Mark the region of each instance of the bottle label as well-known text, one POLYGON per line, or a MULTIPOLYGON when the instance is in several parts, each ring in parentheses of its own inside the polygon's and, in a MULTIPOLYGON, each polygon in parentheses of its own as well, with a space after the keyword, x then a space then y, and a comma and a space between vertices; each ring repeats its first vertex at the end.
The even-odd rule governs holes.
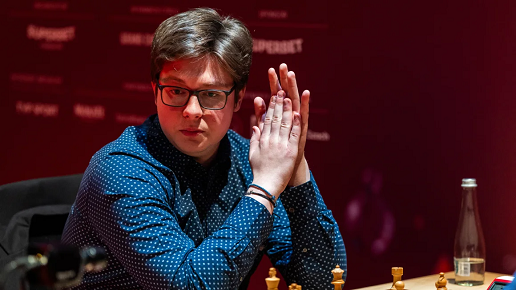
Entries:
POLYGON ((456 275, 457 274, 459 276, 470 276, 471 269, 470 268, 470 262, 458 261, 458 267, 456 267, 457 271, 456 275))

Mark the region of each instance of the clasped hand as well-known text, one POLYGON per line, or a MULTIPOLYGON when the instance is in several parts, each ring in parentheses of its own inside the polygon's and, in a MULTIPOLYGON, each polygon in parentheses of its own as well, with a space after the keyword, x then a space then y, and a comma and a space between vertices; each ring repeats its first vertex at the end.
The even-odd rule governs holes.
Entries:
POLYGON ((308 113, 310 92, 305 90, 300 97, 294 72, 288 70, 286 64, 280 64, 280 74, 281 86, 275 71, 272 67, 268 72, 272 98, 268 110, 263 99, 257 96, 254 102, 258 125, 253 127, 253 134, 251 141, 249 158, 254 177, 253 183, 257 184, 265 188, 277 198, 287 185, 295 186, 308 181, 310 177, 307 164, 304 158, 304 152, 308 123, 308 113))
POLYGON ((272 97, 266 114, 263 120, 263 124, 261 130, 257 126, 253 126, 253 134, 251 138, 249 159, 253 172, 254 178, 253 183, 257 184, 263 187, 277 198, 286 186, 292 175, 298 154, 299 139, 301 131, 301 117, 299 113, 292 111, 292 101, 285 97, 285 91, 279 91, 277 95, 272 97))

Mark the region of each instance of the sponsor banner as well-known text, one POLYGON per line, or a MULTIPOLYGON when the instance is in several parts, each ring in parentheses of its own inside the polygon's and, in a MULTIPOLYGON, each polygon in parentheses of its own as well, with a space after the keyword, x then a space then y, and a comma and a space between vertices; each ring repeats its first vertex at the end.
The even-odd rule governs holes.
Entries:
POLYGON ((207 0, 195 1, 196 4, 189 2, 190 7, 212 7, 220 9, 223 13, 231 15, 243 21, 249 26, 254 28, 263 27, 290 27, 314 29, 328 29, 328 15, 327 0, 317 1, 307 1, 300 3, 299 1, 291 0, 282 1, 264 0, 250 2, 246 3, 246 8, 242 9, 241 5, 236 5, 230 1, 222 1, 214 3, 207 0))
POLYGON ((104 14, 106 4, 98 1, 78 0, 25 0, 23 1, 8 1, 7 7, 8 15, 14 18, 23 18, 42 19, 44 18, 81 20, 88 19, 94 19, 96 16, 104 14))
POLYGON ((26 92, 40 94, 42 93, 47 94, 61 95, 65 94, 67 90, 64 84, 64 76, 55 74, 46 73, 42 73, 24 72, 20 71, 18 72, 10 72, 8 77, 9 85, 9 89, 14 92, 26 92))
POLYGON ((296 54, 301 54, 303 51, 303 38, 288 39, 282 40, 273 40, 269 39, 253 38, 253 53, 256 54, 281 55, 296 54))
POLYGON ((120 124, 133 125, 137 125, 141 124, 146 120, 149 115, 134 114, 130 113, 116 112, 114 118, 115 122, 120 124))
POLYGON ((84 120, 93 121, 97 121, 104 120, 106 115, 106 109, 104 105, 98 104, 93 104, 75 103, 73 106, 73 112, 74 116, 80 119, 84 120))
POLYGON ((107 20, 114 23, 150 23, 156 26, 165 19, 187 9, 179 2, 148 1, 140 0, 132 0, 128 1, 122 0, 114 0, 115 5, 109 5, 107 20))
POLYGON ((247 90, 252 91, 270 91, 268 81, 267 70, 272 67, 279 73, 279 64, 286 63, 291 71, 295 72, 300 94, 304 90, 308 90, 312 93, 311 104, 317 107, 330 108, 331 104, 327 102, 321 102, 319 97, 328 95, 326 92, 330 90, 329 85, 330 74, 334 74, 336 70, 330 69, 334 62, 328 52, 326 47, 321 43, 327 43, 327 31, 299 30, 280 28, 273 31, 270 29, 264 29, 253 31, 254 46, 253 49, 253 64, 251 68, 250 76, 247 90))
POLYGON ((154 102, 152 98, 144 100, 104 98, 91 94, 86 94, 79 96, 65 98, 61 95, 54 95, 47 93, 19 92, 11 92, 3 101, 4 104, 0 109, 4 115, 15 116, 23 119, 36 117, 48 119, 53 118, 62 120, 64 122, 76 122, 83 123, 100 122, 117 123, 124 126, 138 124, 148 116, 156 111, 154 102))
POLYGON ((70 44, 77 38, 77 25, 69 21, 21 21, 16 23, 11 31, 15 41, 19 41, 19 45, 24 45, 35 53, 38 54, 42 54, 45 52, 54 52, 54 54, 61 52, 69 48, 70 44))
POLYGON ((27 115, 39 117, 50 118, 57 118, 59 114, 59 109, 60 105, 55 103, 49 103, 37 102, 18 100, 15 104, 15 110, 16 114, 21 115, 27 115))
MULTIPOLYGON (((95 38, 88 35, 100 35, 95 25, 83 21, 59 20, 45 19, 41 20, 33 19, 17 19, 9 22, 10 27, 9 31, 10 43, 8 47, 8 55, 19 55, 23 57, 12 57, 6 58, 6 69, 11 74, 37 74, 37 76, 20 77, 20 81, 42 84, 49 80, 55 84, 52 79, 56 75, 63 79, 57 82, 68 83, 69 78, 73 76, 76 71, 82 71, 84 68, 82 64, 94 61, 97 55, 95 38), (34 78, 33 82, 27 78, 34 78)), ((97 40, 103 38, 98 36, 97 40)))

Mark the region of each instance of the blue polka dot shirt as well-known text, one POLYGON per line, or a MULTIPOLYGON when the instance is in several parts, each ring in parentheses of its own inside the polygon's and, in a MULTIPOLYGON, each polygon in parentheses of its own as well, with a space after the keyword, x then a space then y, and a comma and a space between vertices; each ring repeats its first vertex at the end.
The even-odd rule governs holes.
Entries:
POLYGON ((143 125, 128 127, 118 139, 105 146, 93 156, 82 180, 78 195, 69 215, 63 234, 63 242, 83 246, 100 246, 106 249, 108 256, 108 268, 96 273, 86 273, 78 289, 246 289, 251 275, 265 253, 282 274, 288 284, 296 282, 306 289, 331 289, 332 270, 337 264, 346 271, 346 254, 342 238, 335 220, 325 205, 313 178, 308 182, 299 186, 287 188, 281 195, 272 216, 261 203, 244 195, 253 178, 248 158, 250 141, 230 130, 222 140, 215 161, 208 169, 172 146, 161 130, 157 115, 152 115, 143 125))

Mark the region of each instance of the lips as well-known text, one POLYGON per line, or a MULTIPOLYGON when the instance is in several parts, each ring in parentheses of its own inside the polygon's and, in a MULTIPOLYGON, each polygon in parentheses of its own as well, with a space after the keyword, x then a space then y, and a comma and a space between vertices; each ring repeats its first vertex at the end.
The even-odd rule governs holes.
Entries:
POLYGON ((201 134, 205 131, 199 129, 193 128, 188 128, 186 129, 180 130, 181 133, 186 136, 196 136, 201 134))

